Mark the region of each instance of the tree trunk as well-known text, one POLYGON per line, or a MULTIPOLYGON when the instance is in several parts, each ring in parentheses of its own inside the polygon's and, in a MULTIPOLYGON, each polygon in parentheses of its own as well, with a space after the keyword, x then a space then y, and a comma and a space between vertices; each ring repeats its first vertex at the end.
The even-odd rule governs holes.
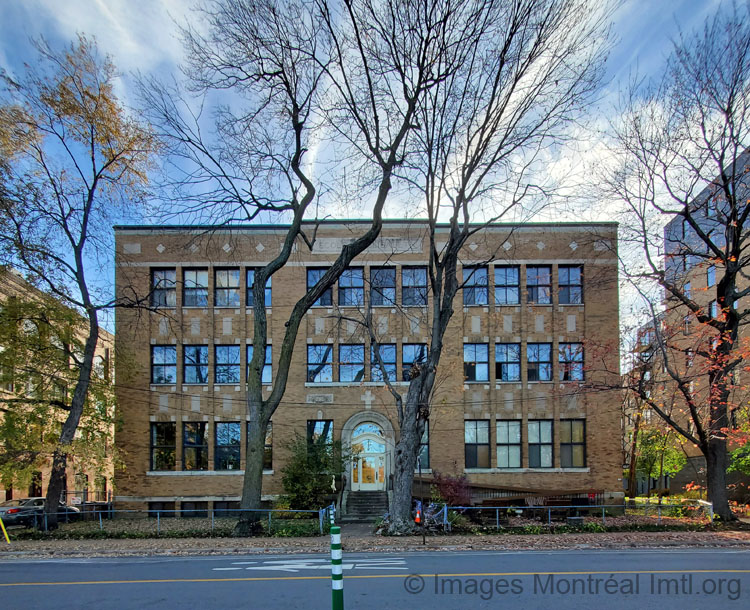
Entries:
POLYGON ((723 436, 717 437, 712 435, 708 441, 707 451, 705 452, 706 464, 707 490, 708 500, 712 503, 714 514, 719 516, 722 521, 731 521, 736 519, 730 508, 727 489, 726 474, 728 462, 726 440, 723 436))
POLYGON ((234 529, 234 536, 250 536, 260 534, 260 515, 258 511, 261 507, 263 468, 265 440, 268 418, 262 417, 258 409, 252 409, 253 413, 247 434, 245 475, 243 479, 243 486, 241 504, 242 511, 239 519, 234 529))
POLYGON ((390 515, 389 534, 411 534, 416 528, 411 516, 412 508, 412 492, 415 468, 424 422, 417 422, 418 408, 414 405, 408 405, 408 398, 405 406, 404 421, 401 426, 399 439, 395 446, 394 485, 392 503, 390 507, 390 515))
POLYGON ((80 366, 78 379, 73 395, 68 416, 63 424, 58 445, 53 454, 53 465, 48 486, 45 502, 45 512, 47 516, 47 525, 49 529, 55 529, 57 525, 64 479, 66 475, 67 454, 66 447, 71 445, 86 403, 99 331, 97 314, 95 310, 89 312, 89 333, 84 347, 83 358, 80 366))
POLYGON ((630 454, 628 480, 628 497, 632 499, 637 496, 637 439, 639 431, 642 411, 639 409, 635 420, 630 454))

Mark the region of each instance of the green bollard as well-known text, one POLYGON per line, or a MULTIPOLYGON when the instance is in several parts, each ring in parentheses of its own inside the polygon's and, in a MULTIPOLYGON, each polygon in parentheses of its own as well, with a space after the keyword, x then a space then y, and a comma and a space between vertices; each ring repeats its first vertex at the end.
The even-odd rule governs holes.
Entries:
POLYGON ((332 581, 332 610, 344 610, 343 595, 343 579, 342 564, 341 529, 338 525, 330 528, 331 536, 331 567, 332 571, 331 575, 332 581))

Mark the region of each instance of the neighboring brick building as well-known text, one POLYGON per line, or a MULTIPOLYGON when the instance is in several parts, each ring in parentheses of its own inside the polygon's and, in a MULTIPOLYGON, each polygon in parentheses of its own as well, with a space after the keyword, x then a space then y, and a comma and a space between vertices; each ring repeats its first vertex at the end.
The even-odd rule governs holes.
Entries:
MULTIPOLYGON (((617 387, 617 373, 604 380, 596 370, 618 371, 619 345, 616 223, 572 224, 493 225, 474 236, 462 256, 467 284, 457 295, 454 315, 446 337, 423 454, 426 467, 448 474, 467 474, 473 484, 528 489, 600 491, 608 502, 622 497, 620 391, 587 393, 586 380, 617 387), (600 347, 589 357, 588 342, 600 347)), ((116 501, 121 507, 206 509, 231 506, 239 500, 245 456, 246 420, 244 373, 252 340, 253 310, 247 305, 253 270, 277 252, 286 228, 260 225, 228 227, 116 227, 116 289, 118 296, 149 294, 160 312, 117 310, 118 402, 122 424, 115 436, 125 467, 116 474, 116 501)), ((356 322, 338 318, 361 316, 359 305, 371 299, 373 324, 389 374, 403 380, 429 340, 430 305, 425 268, 428 261, 426 225, 419 221, 386 221, 381 236, 306 316, 297 339, 288 388, 269 432, 263 494, 266 499, 282 493, 281 473, 293 435, 330 433, 345 444, 362 443, 366 449, 346 476, 346 490, 388 490, 391 482, 393 445, 398 434, 394 403, 372 362, 366 334, 356 322)), ((343 243, 367 228, 363 221, 322 222, 312 254, 301 243, 289 263, 274 276, 267 292, 269 331, 268 380, 274 379, 277 352, 291 308, 303 291, 335 257, 343 243)))
MULTIPOLYGON (((25 363, 7 362, 8 366, 0 368, 0 417, 7 412, 17 412, 32 407, 12 402, 23 396, 35 398, 35 375, 46 378, 39 384, 45 388, 42 398, 52 398, 66 402, 72 393, 77 373, 73 359, 73 345, 63 345, 55 333, 66 329, 71 320, 77 330, 78 342, 84 342, 88 326, 84 319, 30 284, 15 270, 0 265, 0 307, 8 307, 10 299, 41 305, 44 316, 35 311, 34 320, 19 321, 17 333, 33 333, 41 338, 42 352, 23 353, 22 358, 40 357, 41 362, 32 362, 30 367, 24 368, 25 363), (55 311, 64 311, 67 315, 61 320, 54 320, 55 311), (50 392, 49 387, 54 387, 56 392, 50 392)), ((114 437, 114 424, 100 424, 103 418, 95 421, 84 416, 75 437, 80 439, 82 428, 99 436, 93 444, 88 458, 82 450, 77 457, 73 451, 68 458, 64 489, 69 504, 89 501, 104 502, 110 499, 113 478, 114 460, 106 445, 114 437)), ((22 458, 25 468, 35 468, 29 482, 20 485, 18 479, 19 462, 15 460, 8 470, 5 485, 0 477, 0 499, 14 499, 46 495, 51 468, 51 451, 60 434, 60 428, 51 425, 51 421, 36 422, 29 418, 26 424, 40 434, 45 434, 45 443, 24 449, 22 458)), ((93 383, 109 384, 114 367, 112 360, 114 336, 101 328, 94 363, 95 367, 93 383)), ((111 403, 100 407, 107 410, 109 420, 112 421, 114 407, 111 403)), ((56 419, 61 426, 67 412, 59 408, 56 419)), ((0 341, 0 351, 7 347, 0 341)))

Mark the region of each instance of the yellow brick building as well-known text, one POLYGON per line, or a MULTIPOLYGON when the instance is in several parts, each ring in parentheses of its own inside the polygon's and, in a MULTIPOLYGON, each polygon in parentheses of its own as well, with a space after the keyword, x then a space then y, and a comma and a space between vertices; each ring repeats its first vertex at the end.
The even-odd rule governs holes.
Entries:
MULTIPOLYGON (((602 386, 601 370, 618 371, 617 227, 614 223, 493 225, 476 234, 465 247, 459 272, 466 278, 446 338, 422 452, 424 470, 467 475, 474 486, 596 491, 602 501, 619 501, 622 496, 619 393, 588 392, 587 382, 602 386)), ((158 312, 118 309, 116 322, 118 402, 122 424, 115 439, 126 466, 116 474, 116 501, 122 508, 202 509, 233 507, 240 497, 247 431, 244 381, 253 328, 252 292, 253 270, 278 252, 286 230, 283 226, 250 225, 231 227, 116 226, 116 288, 118 296, 149 296, 158 312)), ((359 323, 368 306, 388 374, 405 393, 410 368, 429 347, 432 312, 426 272, 429 241, 423 221, 387 220, 380 237, 306 316, 297 339, 287 390, 268 433, 263 495, 268 500, 282 493, 281 474, 293 436, 328 433, 345 444, 362 443, 367 447, 345 476, 345 491, 388 491, 392 483, 393 447, 398 435, 395 405, 372 358, 368 335, 359 323)), ((354 221, 322 222, 312 252, 301 243, 267 288, 269 340, 265 378, 273 382, 279 344, 293 304, 335 258, 343 244, 365 231, 369 223, 354 221)), ((438 227, 437 243, 446 241, 448 227, 438 227)))

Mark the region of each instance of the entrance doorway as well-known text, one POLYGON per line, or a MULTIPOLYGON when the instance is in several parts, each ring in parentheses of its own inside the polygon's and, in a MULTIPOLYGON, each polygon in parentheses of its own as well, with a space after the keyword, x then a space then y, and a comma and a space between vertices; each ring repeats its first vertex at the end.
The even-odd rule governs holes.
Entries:
POLYGON ((352 433, 351 442, 351 449, 354 456, 351 475, 352 491, 382 491, 386 489, 386 476, 385 472, 386 456, 385 438, 381 427, 372 422, 367 422, 357 426, 352 433))

